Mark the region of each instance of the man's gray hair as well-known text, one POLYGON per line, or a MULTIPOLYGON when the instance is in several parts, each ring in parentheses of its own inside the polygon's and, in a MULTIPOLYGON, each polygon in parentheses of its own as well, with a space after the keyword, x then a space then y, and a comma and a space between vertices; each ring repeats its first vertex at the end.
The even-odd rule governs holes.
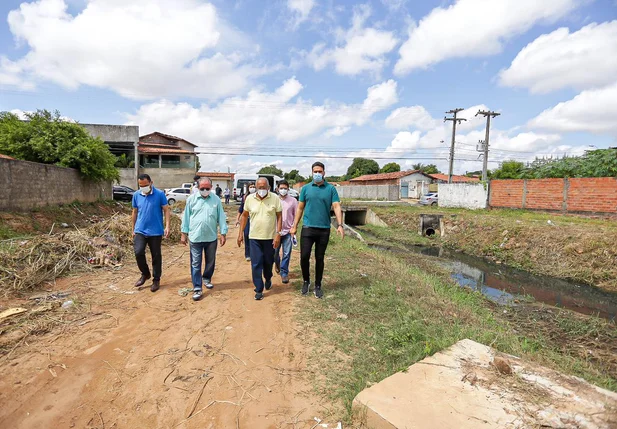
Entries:
POLYGON ((257 185, 258 182, 262 180, 265 181, 268 187, 269 188, 270 188, 270 184, 267 178, 265 177, 260 177, 256 180, 255 184, 257 185))
POLYGON ((209 183, 211 185, 213 184, 211 179, 208 177, 201 177, 198 182, 198 185, 202 183, 209 183))

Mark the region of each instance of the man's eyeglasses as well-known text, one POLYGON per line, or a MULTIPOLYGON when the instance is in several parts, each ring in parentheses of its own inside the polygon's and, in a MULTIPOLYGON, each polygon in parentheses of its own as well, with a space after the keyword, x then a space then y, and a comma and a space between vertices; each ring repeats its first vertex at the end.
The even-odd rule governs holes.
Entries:
POLYGON ((200 191, 209 191, 213 188, 209 187, 211 188, 199 188, 200 191))

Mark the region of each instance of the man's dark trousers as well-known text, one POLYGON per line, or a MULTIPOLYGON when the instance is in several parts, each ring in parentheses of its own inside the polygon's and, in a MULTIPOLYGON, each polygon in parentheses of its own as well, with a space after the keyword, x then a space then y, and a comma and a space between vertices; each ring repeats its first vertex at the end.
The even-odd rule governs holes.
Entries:
POLYGON ((271 281, 273 274, 272 270, 274 261, 274 253, 273 240, 264 240, 250 239, 250 252, 253 282, 256 293, 263 293, 264 287, 264 281, 271 281))
POLYGON ((147 237, 140 233, 136 233, 134 239, 134 251, 138 267, 143 275, 150 276, 150 270, 147 263, 145 250, 147 245, 150 249, 152 260, 152 276, 153 280, 160 280, 162 272, 162 255, 161 250, 162 236, 151 236, 147 237))
POLYGON ((321 286, 324 268, 324 263, 325 255, 329 240, 330 234, 330 228, 321 228, 303 227, 301 233, 301 241, 300 245, 301 249, 301 268, 304 281, 310 281, 310 258, 313 245, 315 245, 315 258, 316 262, 315 267, 315 286, 321 286))

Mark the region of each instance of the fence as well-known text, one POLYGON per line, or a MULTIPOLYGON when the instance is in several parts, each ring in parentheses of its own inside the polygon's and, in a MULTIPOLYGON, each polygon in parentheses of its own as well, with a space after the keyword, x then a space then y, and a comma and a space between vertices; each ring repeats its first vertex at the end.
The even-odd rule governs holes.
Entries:
POLYGON ((481 183, 456 183, 454 184, 439 184, 438 191, 439 200, 438 203, 440 207, 456 207, 472 209, 483 209, 487 207, 488 195, 488 187, 481 183))
POLYGON ((516 180, 492 180, 490 184, 490 194, 489 203, 491 207, 547 210, 572 212, 617 213, 617 178, 611 177, 604 178, 572 178, 516 180))
POLYGON ((399 185, 349 185, 347 186, 338 186, 337 190, 340 198, 352 199, 375 200, 380 200, 395 201, 399 200, 399 185))
POLYGON ((13 210, 17 211, 30 209, 43 206, 70 203, 75 201, 90 202, 100 199, 112 199, 112 184, 108 182, 90 182, 82 178, 77 170, 49 165, 25 161, 4 159, 0 158, 0 210, 9 211, 13 210))

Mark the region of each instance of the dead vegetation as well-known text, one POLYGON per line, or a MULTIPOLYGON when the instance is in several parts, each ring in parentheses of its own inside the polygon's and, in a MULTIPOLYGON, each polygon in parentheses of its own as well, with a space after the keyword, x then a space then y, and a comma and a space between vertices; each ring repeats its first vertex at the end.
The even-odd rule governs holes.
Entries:
MULTIPOLYGON (((121 266, 126 256, 130 255, 132 242, 132 223, 130 215, 122 213, 115 213, 110 218, 90 217, 90 226, 81 229, 76 225, 61 224, 56 229, 54 225, 48 233, 22 239, 5 239, 0 250, 0 288, 3 294, 17 294, 33 290, 43 283, 54 280, 67 272, 105 267, 115 268, 121 266)), ((170 240, 177 241, 179 237, 179 219, 173 215, 170 240)))

